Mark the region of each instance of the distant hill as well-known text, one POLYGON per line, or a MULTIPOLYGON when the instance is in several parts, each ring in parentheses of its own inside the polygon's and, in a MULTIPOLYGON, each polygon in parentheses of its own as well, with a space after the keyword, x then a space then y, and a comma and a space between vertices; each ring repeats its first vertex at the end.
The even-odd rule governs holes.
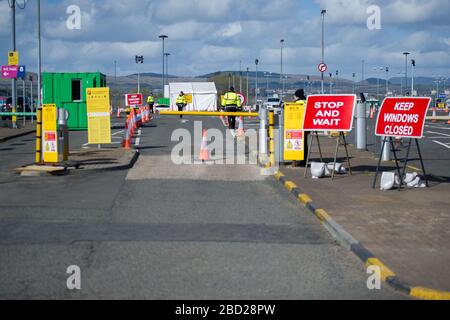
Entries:
MULTIPOLYGON (((436 80, 435 78, 429 77, 415 77, 414 80, 415 84, 420 85, 434 85, 436 80)), ((390 82, 394 84, 401 85, 401 83, 405 81, 405 78, 396 77, 391 79, 390 78, 390 82)), ((408 79, 408 83, 411 83, 412 78, 409 77, 408 79)))

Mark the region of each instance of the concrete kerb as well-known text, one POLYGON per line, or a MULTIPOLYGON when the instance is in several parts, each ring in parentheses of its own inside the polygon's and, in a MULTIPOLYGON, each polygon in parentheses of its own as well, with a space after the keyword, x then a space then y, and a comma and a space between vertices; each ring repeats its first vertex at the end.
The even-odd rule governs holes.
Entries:
POLYGON ((0 138, 0 143, 1 143, 17 138, 25 136, 32 134, 36 132, 36 130, 30 130, 18 134, 9 136, 7 137, 0 138))
MULTIPOLYGON (((381 271, 382 280, 394 289, 407 295, 413 298, 427 300, 450 300, 450 292, 446 292, 418 286, 414 286, 401 282, 395 273, 390 269, 377 257, 361 243, 357 240, 332 218, 326 211, 315 204, 312 199, 297 186, 293 182, 288 180, 282 172, 278 170, 274 175, 275 179, 281 183, 288 191, 318 219, 324 227, 337 241, 340 245, 354 254, 363 262, 365 266, 378 266, 381 271)), ((266 168, 269 163, 267 157, 262 156, 258 156, 259 164, 262 168, 266 168)))

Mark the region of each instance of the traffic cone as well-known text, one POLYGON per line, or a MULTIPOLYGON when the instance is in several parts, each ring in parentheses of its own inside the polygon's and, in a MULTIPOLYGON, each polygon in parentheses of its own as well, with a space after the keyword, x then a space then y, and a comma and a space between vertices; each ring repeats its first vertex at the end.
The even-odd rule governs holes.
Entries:
POLYGON ((370 119, 374 119, 374 109, 372 106, 370 113, 370 119))
MULTIPOLYGON (((449 120, 447 124, 450 124, 450 120, 449 120)), ((450 114, 449 112, 449 116, 450 118, 450 114)))
POLYGON ((149 117, 148 107, 144 107, 144 121, 146 124, 149 120, 148 116, 149 117))
POLYGON ((117 109, 117 118, 121 118, 121 109, 119 106, 117 109))
POLYGON ((209 155, 208 146, 207 132, 204 128, 203 133, 203 138, 202 138, 200 154, 199 158, 202 162, 209 161, 210 159, 209 155))
MULTIPOLYGON (((433 115, 431 116, 436 117, 437 116, 436 109, 435 107, 433 110, 433 115)), ((433 118, 432 123, 436 123, 437 121, 438 120, 434 119, 433 118)))
POLYGON ((239 137, 245 136, 244 123, 244 118, 242 117, 240 117, 239 122, 239 126, 237 134, 238 138, 239 137))
POLYGON ((132 136, 129 118, 126 123, 125 138, 124 136, 123 145, 122 143, 123 148, 128 150, 131 149, 131 136, 132 136))

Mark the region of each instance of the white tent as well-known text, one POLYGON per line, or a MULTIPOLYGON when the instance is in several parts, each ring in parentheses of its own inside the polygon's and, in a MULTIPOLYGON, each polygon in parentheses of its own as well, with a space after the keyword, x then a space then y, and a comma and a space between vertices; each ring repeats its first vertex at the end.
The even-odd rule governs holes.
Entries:
POLYGON ((171 110, 178 110, 176 103, 177 98, 182 90, 185 95, 192 95, 192 103, 188 104, 185 111, 217 111, 217 90, 215 84, 212 82, 194 82, 190 83, 186 82, 187 83, 169 83, 169 91, 171 110))

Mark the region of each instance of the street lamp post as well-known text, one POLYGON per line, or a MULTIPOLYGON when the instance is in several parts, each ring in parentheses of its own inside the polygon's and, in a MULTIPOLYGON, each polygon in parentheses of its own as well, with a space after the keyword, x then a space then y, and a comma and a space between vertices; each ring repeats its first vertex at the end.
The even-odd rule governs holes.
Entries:
POLYGON ((283 39, 280 40, 281 56, 281 63, 280 79, 281 95, 281 99, 283 99, 283 97, 284 91, 282 87, 283 73, 283 52, 284 44, 285 40, 283 39))
POLYGON ((257 59, 255 60, 256 70, 256 80, 255 97, 255 106, 259 105, 258 104, 258 71, 259 59, 257 59))
POLYGON ((362 60, 362 70, 361 83, 361 87, 364 88, 365 74, 365 60, 362 60))
POLYGON ((165 87, 165 39, 169 38, 168 37, 167 35, 160 35, 159 38, 162 39, 162 93, 164 97, 165 87))
POLYGON ((352 77, 353 75, 353 93, 354 95, 356 91, 355 87, 355 83, 356 73, 353 73, 352 77))
POLYGON ((389 71, 390 71, 389 67, 385 67, 386 75, 386 98, 389 94, 389 71))
POLYGON ((330 79, 330 95, 333 94, 333 89, 332 88, 333 84, 332 80, 333 74, 331 73, 329 73, 330 79))
POLYGON ((408 52, 404 52, 403 54, 405 57, 405 87, 407 92, 408 88, 407 90, 408 87, 408 55, 410 55, 410 53, 408 52))
POLYGON ((41 87, 41 83, 42 63, 42 58, 41 33, 41 11, 40 0, 37 0, 37 20, 38 28, 37 26, 38 46, 38 77, 37 81, 38 81, 37 87, 38 92, 37 93, 38 97, 37 102, 37 108, 41 108, 42 104, 41 87))
POLYGON ((243 90, 242 85, 242 61, 240 61, 239 76, 240 89, 240 93, 242 93, 242 88, 243 90))
MULTIPOLYGON (((325 15, 327 12, 326 10, 322 10, 321 12, 322 20, 322 63, 325 63, 325 15)), ((321 72, 321 93, 324 94, 324 72, 321 72)))
MULTIPOLYGON (((11 9, 11 13, 12 33, 12 51, 16 51, 17 50, 16 43, 16 6, 20 8, 20 9, 24 9, 26 4, 25 0, 22 6, 16 1, 18 0, 9 0, 8 3, 11 9)), ((11 98, 12 96, 12 106, 13 108, 17 108, 17 79, 13 78, 11 81, 12 93, 11 98)), ((16 124, 17 123, 13 122, 13 127, 16 128, 16 124)), ((23 107, 25 110, 25 104, 23 101, 23 107)))
POLYGON ((339 70, 337 70, 336 73, 336 79, 335 90, 336 94, 338 92, 338 88, 339 74, 339 70))
POLYGON ((169 53, 165 53, 165 61, 166 65, 165 69, 166 75, 166 81, 168 85, 169 83, 169 57, 171 54, 169 53))
POLYGON ((250 101, 249 92, 249 69, 247 66, 246 71, 246 97, 248 101, 250 101))
POLYGON ((404 79, 403 75, 404 76, 403 72, 400 72, 396 74, 400 76, 401 84, 401 96, 403 96, 404 90, 403 91, 404 87, 403 89, 404 86, 403 81, 404 83, 404 79))
MULTIPOLYGON (((144 61, 144 57, 142 56, 135 56, 135 60, 136 64, 143 64, 144 61)), ((138 68, 138 93, 140 93, 140 71, 138 68)))
POLYGON ((266 94, 268 98, 269 95, 269 79, 271 75, 271 73, 269 72, 265 72, 266 82, 267 82, 266 85, 266 94))
MULTIPOLYGON (((30 103, 31 111, 33 114, 35 109, 34 107, 33 90, 33 76, 31 75, 29 76, 30 86, 30 103)), ((34 122, 34 118, 32 115, 31 120, 32 125, 34 122)))
POLYGON ((415 71, 416 63, 415 59, 413 59, 411 60, 412 66, 412 79, 411 92, 411 96, 415 96, 414 83, 414 75, 415 71))

